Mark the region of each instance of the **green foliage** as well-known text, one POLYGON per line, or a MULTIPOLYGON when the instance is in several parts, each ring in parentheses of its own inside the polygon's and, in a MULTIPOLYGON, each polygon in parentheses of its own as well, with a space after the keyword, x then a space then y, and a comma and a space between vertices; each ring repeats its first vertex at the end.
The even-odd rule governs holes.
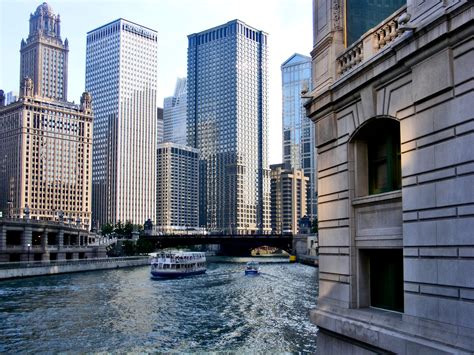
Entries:
POLYGON ((143 239, 138 239, 137 243, 136 244, 136 251, 140 254, 147 254, 155 251, 155 247, 153 243, 149 240, 143 239))
POLYGON ((111 234, 114 230, 114 226, 108 223, 107 223, 101 226, 101 234, 105 236, 106 235, 111 234))
POLYGON ((136 246, 134 242, 135 241, 125 240, 122 244, 122 248, 123 254, 125 254, 127 256, 131 256, 136 255, 136 246))
POLYGON ((139 232, 143 230, 143 225, 137 224, 132 224, 129 220, 125 222, 125 224, 120 221, 119 221, 114 225, 107 223, 101 226, 101 233, 102 235, 106 235, 114 233, 120 238, 121 237, 131 237, 133 231, 137 231, 139 232))

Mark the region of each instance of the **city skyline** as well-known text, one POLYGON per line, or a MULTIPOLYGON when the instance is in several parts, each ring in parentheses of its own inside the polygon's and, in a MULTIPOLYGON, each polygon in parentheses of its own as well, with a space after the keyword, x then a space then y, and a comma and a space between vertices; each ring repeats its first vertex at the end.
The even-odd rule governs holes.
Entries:
MULTIPOLYGON (((218 23, 223 23, 237 18, 264 30, 269 33, 269 137, 269 163, 281 163, 281 87, 280 64, 294 52, 308 54, 312 47, 311 28, 311 0, 281 0, 276 2, 264 1, 257 3, 249 1, 242 1, 237 4, 209 0, 177 2, 162 0, 156 3, 145 0, 140 1, 132 6, 125 1, 81 2, 74 0, 48 2, 54 12, 61 15, 61 31, 64 39, 68 38, 70 51, 69 62, 69 80, 68 97, 72 100, 77 100, 85 88, 85 63, 86 33, 120 17, 158 31, 158 106, 162 107, 164 97, 172 96, 177 77, 186 77, 187 35, 199 32, 218 23), (82 10, 89 8, 93 5, 94 11, 88 11, 83 16, 78 9, 78 4, 82 10)), ((31 12, 42 3, 41 1, 21 0, 9 3, 0 2, 0 27, 3 33, 9 33, 0 40, 0 48, 6 55, 0 59, 0 86, 6 92, 17 90, 19 77, 19 45, 28 30, 26 24, 31 12)))

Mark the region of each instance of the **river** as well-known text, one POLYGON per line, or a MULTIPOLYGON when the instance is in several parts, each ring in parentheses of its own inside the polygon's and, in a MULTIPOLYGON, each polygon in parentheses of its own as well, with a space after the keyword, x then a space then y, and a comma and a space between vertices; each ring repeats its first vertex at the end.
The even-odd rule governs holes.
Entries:
POLYGON ((287 263, 286 259, 270 258, 215 258, 209 261, 207 274, 187 278, 172 280, 152 280, 149 276, 149 267, 141 267, 0 281, 0 353, 32 352, 36 353, 81 352, 201 352, 223 351, 237 353, 316 353, 317 328, 309 322, 309 310, 315 306, 317 297, 317 269, 309 266, 287 263), (262 275, 258 276, 245 276, 243 270, 247 260, 258 260, 261 264, 262 275))

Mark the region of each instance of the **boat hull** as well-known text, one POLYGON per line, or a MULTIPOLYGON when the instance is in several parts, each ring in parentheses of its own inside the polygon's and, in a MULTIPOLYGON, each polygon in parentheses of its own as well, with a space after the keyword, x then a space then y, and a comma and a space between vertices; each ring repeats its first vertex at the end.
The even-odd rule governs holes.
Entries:
POLYGON ((259 271, 255 270, 245 270, 245 275, 259 275, 259 271))
POLYGON ((165 279, 178 278, 192 276, 196 275, 203 274, 208 270, 204 269, 203 270, 199 270, 187 272, 169 272, 155 271, 151 271, 151 277, 155 279, 165 279))

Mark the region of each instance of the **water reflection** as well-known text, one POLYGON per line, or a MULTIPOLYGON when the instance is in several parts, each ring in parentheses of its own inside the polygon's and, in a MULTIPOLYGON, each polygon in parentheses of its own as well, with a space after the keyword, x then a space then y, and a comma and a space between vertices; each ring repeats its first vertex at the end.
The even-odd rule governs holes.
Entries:
POLYGON ((257 277, 245 277, 243 268, 247 259, 221 259, 216 262, 209 263, 207 274, 176 280, 150 280, 148 267, 63 275, 0 282, 0 352, 116 351, 141 352, 172 351, 299 352, 315 352, 317 328, 308 321, 308 312, 315 304, 317 293, 316 269, 298 264, 260 262, 262 274, 257 277))

